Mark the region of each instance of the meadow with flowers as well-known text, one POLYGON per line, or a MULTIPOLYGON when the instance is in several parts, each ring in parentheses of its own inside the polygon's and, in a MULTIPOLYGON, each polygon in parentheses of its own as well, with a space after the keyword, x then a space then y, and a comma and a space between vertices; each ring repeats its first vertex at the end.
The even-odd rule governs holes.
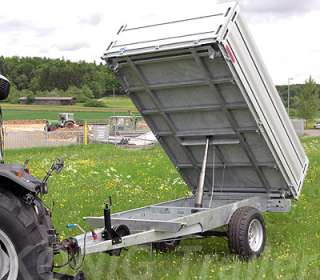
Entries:
MULTIPOLYGON (((175 251, 167 254, 152 252, 150 246, 134 247, 122 252, 121 257, 112 257, 103 253, 86 257, 83 269, 89 279, 246 279, 320 279, 320 138, 304 138, 303 142, 310 161, 309 171, 300 200, 293 203, 292 210, 288 213, 265 213, 267 232, 267 246, 262 257, 248 263, 240 261, 229 253, 226 240, 219 238, 182 241, 175 251)), ((88 216, 103 216, 104 203, 111 194, 113 201, 113 213, 190 195, 189 190, 164 152, 158 147, 141 150, 122 149, 111 145, 89 145, 57 148, 42 148, 10 151, 6 151, 6 161, 23 163, 25 159, 30 159, 30 168, 33 175, 42 178, 55 158, 62 156, 65 160, 65 167, 62 173, 53 177, 49 183, 49 195, 44 197, 45 203, 53 210, 53 221, 62 238, 79 234, 79 232, 65 229, 67 223, 79 223, 86 229, 81 217, 88 216)))

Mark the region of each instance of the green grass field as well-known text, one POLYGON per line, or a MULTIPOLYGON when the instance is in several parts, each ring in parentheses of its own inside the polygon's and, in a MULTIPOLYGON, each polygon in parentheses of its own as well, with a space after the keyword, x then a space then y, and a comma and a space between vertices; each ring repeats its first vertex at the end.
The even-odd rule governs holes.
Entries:
POLYGON ((125 96, 124 97, 120 96, 116 96, 114 97, 105 97, 101 99, 108 107, 113 108, 124 108, 133 109, 135 108, 133 104, 129 98, 125 96))
POLYGON ((29 110, 31 111, 17 110, 4 110, 3 116, 5 120, 36 120, 40 119, 47 120, 58 120, 58 113, 67 112, 73 112, 76 120, 99 121, 104 121, 110 117, 116 115, 126 115, 129 113, 127 112, 111 111, 103 112, 87 111, 89 112, 81 111, 72 111, 68 110, 54 111, 37 111, 29 110))
POLYGON ((74 112, 76 120, 86 120, 91 121, 104 120, 109 117, 113 115, 127 115, 129 111, 132 112, 136 112, 136 110, 128 97, 106 97, 101 100, 106 104, 107 108, 85 107, 81 104, 78 104, 70 106, 42 105, 28 105, 14 104, 2 103, 1 105, 3 109, 3 115, 5 120, 25 120, 44 119, 53 120, 57 119, 58 113, 63 112, 74 112))
MULTIPOLYGON (((226 240, 219 238, 183 241, 175 252, 166 254, 152 253, 149 247, 131 247, 119 257, 111 257, 106 254, 87 256, 83 270, 87 273, 88 279, 226 279, 320 279, 320 190, 319 186, 320 176, 320 139, 310 138, 303 141, 310 160, 310 168, 300 200, 294 203, 290 213, 267 213, 265 216, 267 228, 267 246, 265 252, 261 258, 248 263, 240 261, 229 254, 226 240)), ((112 194, 114 204, 113 211, 120 211, 186 196, 189 192, 165 154, 159 147, 148 150, 126 150, 107 145, 90 145, 59 148, 8 151, 6 157, 9 162, 22 162, 27 158, 31 160, 31 172, 40 177, 45 176, 45 169, 49 167, 52 160, 59 156, 65 157, 66 167, 60 176, 55 176, 50 182, 49 194, 45 199, 48 206, 54 203, 53 216, 54 222, 63 237, 77 234, 77 231, 67 231, 65 225, 69 223, 79 223, 85 226, 80 217, 91 215, 101 216, 106 198, 112 194)))

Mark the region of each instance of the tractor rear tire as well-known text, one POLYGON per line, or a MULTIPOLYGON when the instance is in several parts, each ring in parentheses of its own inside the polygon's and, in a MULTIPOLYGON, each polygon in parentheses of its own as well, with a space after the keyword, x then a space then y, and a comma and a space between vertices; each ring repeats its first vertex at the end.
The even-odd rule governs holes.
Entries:
POLYGON ((13 279, 24 280, 46 280, 53 279, 53 275, 52 271, 53 265, 53 249, 52 245, 54 236, 51 235, 52 230, 52 226, 49 212, 37 198, 34 201, 35 205, 32 206, 28 204, 20 197, 7 190, 0 189, 0 262, 2 255, 2 260, 7 263, 7 269, 0 264, 0 276, 1 280, 9 280, 13 279))
POLYGON ((72 121, 66 121, 64 125, 65 128, 72 129, 75 127, 75 123, 72 121))

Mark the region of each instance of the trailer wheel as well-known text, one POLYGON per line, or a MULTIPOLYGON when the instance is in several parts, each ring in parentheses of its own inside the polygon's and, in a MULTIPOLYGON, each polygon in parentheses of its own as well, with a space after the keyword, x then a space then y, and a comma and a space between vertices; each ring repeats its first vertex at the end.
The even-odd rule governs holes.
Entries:
MULTIPOLYGON (((125 225, 116 225, 111 228, 121 237, 122 237, 130 235, 130 231, 128 227, 125 225)), ((121 254, 122 249, 115 249, 108 252, 110 256, 120 256, 121 254)))
POLYGON ((266 232, 263 217, 261 213, 257 209, 250 207, 244 207, 235 211, 229 223, 228 235, 229 241, 229 247, 232 253, 239 255, 243 259, 248 260, 254 257, 259 257, 263 251, 265 246, 266 240, 266 232))
POLYGON ((180 240, 173 240, 169 241, 165 241, 157 242, 152 243, 152 249, 159 252, 165 253, 169 252, 174 251, 176 247, 180 244, 180 240))
POLYGON ((40 279, 45 280, 52 279, 53 251, 50 243, 49 231, 51 228, 51 221, 46 209, 42 205, 40 201, 36 201, 37 205, 37 210, 33 207, 28 205, 20 198, 8 191, 0 189, 0 280, 9 280, 13 279, 24 280, 29 280, 40 279))

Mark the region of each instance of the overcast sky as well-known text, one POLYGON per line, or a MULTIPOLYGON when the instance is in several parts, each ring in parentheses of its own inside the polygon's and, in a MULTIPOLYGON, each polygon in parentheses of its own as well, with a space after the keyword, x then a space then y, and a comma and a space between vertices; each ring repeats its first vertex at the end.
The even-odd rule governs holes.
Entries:
MULTIPOLYGON (((151 20, 198 15, 211 14, 214 0, 183 1, 177 0, 163 0, 159 1, 145 0, 125 0, 119 1, 97 0, 57 0, 53 1, 35 0, 22 1, 18 0, 3 1, 0 6, 0 55, 10 56, 14 55, 25 56, 35 56, 70 59, 74 61, 83 60, 100 62, 100 58, 112 38, 122 24, 131 23, 145 23, 151 20)), ((274 80, 278 84, 286 84, 288 77, 293 77, 295 82, 303 82, 310 74, 320 83, 320 0, 270 0, 266 1, 258 0, 242 0, 240 2, 258 46, 274 80)))

